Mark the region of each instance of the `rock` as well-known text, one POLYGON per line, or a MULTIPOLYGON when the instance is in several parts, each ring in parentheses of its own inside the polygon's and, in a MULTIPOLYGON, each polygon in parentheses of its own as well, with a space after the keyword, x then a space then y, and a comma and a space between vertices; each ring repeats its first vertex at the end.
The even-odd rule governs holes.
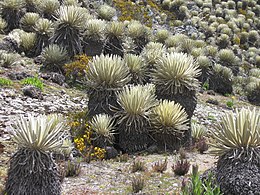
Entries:
POLYGON ((25 72, 12 72, 8 74, 8 77, 13 80, 21 80, 28 77, 32 77, 33 76, 25 72))
POLYGON ((10 52, 14 52, 18 51, 18 44, 15 40, 8 36, 4 38, 3 41, 0 42, 0 50, 4 50, 10 52))
POLYGON ((219 105, 219 102, 216 100, 212 99, 208 99, 207 101, 206 99, 206 103, 212 104, 215 105, 219 105))
POLYGON ((27 87, 26 85, 23 89, 22 87, 23 94, 26 96, 30 96, 29 97, 38 99, 42 100, 43 98, 43 94, 42 96, 41 90, 33 86, 29 85, 27 87))
POLYGON ((215 95, 215 92, 213 90, 209 90, 208 89, 207 94, 212 95, 216 96, 215 95))
POLYGON ((53 73, 51 76, 51 81, 60 85, 63 85, 65 81, 65 76, 61 74, 57 73, 53 73))
POLYGON ((112 159, 117 157, 118 156, 118 152, 114 147, 108 146, 106 147, 105 148, 106 152, 105 157, 105 159, 112 159))
POLYGON ((40 75, 42 79, 43 78, 44 80, 48 80, 51 81, 60 85, 63 85, 65 82, 65 76, 61 74, 52 72, 50 73, 44 73, 40 75))

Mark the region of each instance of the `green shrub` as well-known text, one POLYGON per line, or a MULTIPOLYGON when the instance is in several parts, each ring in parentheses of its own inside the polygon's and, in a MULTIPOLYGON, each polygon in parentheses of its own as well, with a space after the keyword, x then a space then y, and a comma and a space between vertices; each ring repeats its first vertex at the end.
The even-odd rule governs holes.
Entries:
POLYGON ((190 180, 187 182, 186 183, 184 179, 182 183, 182 188, 181 195, 192 195, 190 194, 197 195, 221 195, 220 187, 216 185, 215 184, 215 177, 210 173, 209 172, 208 178, 204 179, 205 180, 200 179, 200 177, 198 173, 198 167, 197 165, 193 165, 192 168, 192 173, 191 180, 190 180))
POLYGON ((5 78, 1 78, 0 76, 0 86, 9 86, 13 84, 14 83, 10 80, 5 78))
POLYGON ((30 77, 23 79, 22 81, 21 79, 21 84, 24 85, 31 85, 36 87, 41 90, 43 90, 43 82, 37 77, 30 77))

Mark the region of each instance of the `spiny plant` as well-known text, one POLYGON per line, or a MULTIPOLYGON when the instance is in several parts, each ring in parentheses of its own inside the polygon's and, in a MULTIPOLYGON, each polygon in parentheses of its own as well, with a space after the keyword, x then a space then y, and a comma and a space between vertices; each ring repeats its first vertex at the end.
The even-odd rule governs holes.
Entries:
POLYGON ((237 59, 233 51, 229 49, 222 49, 222 51, 221 49, 217 55, 217 59, 218 58, 220 64, 224 66, 229 66, 227 67, 236 66, 237 64, 237 59))
POLYGON ((226 194, 237 194, 241 193, 245 194, 252 193, 257 193, 260 187, 259 180, 260 172, 258 168, 260 160, 260 153, 259 149, 260 145, 260 112, 255 109, 257 108, 243 108, 240 110, 236 109, 235 113, 231 112, 226 112, 223 116, 221 122, 217 124, 215 130, 211 132, 215 141, 210 144, 213 148, 212 153, 218 155, 220 157, 217 163, 217 171, 216 176, 222 192, 226 194))
POLYGON ((259 144, 260 134, 259 136, 260 129, 259 125, 260 121, 260 113, 255 108, 252 110, 243 108, 239 111, 238 109, 235 110, 235 114, 232 112, 225 113, 222 119, 221 123, 217 124, 215 130, 211 132, 214 138, 218 142, 210 144, 215 148, 212 151, 212 153, 222 156, 232 150, 233 152, 232 158, 242 158, 247 156, 250 161, 255 155, 255 157, 259 156, 257 149, 260 145, 259 144))
POLYGON ((149 40, 149 32, 150 32, 149 28, 143 25, 138 21, 134 20, 133 20, 129 22, 127 26, 127 34, 133 41, 136 46, 135 51, 138 54, 140 54, 142 50, 148 42, 149 40))
POLYGON ((131 83, 136 84, 141 84, 145 83, 145 79, 147 78, 148 70, 147 65, 144 61, 144 60, 141 56, 133 54, 125 54, 124 57, 124 59, 126 63, 129 68, 130 73, 132 78, 131 81, 131 83))
POLYGON ((115 130, 113 126, 113 120, 109 115, 105 114, 98 114, 93 117, 90 123, 91 127, 93 131, 93 144, 98 147, 103 148, 114 143, 114 138, 115 130))
POLYGON ((140 131, 144 130, 143 128, 143 124, 145 120, 148 120, 148 117, 150 113, 150 109, 157 105, 156 97, 154 93, 155 92, 155 88, 152 84, 148 84, 146 85, 128 86, 124 87, 122 91, 117 94, 118 102, 122 110, 117 113, 118 117, 120 115, 120 119, 118 123, 120 124, 121 123, 126 124, 127 129, 125 129, 126 132, 135 131, 140 131), (130 127, 133 125, 133 128, 130 127))
POLYGON ((155 41, 162 43, 164 43, 167 39, 169 36, 169 31, 164 29, 160 29, 162 30, 158 30, 155 35, 155 41))
POLYGON ((217 54, 218 50, 217 47, 211 46, 213 45, 209 45, 207 46, 203 49, 203 53, 207 56, 209 56, 213 57, 217 54))
POLYGON ((59 9, 60 5, 60 4, 59 0, 43 0, 45 1, 41 1, 37 3, 36 7, 39 12, 40 12, 43 17, 52 20, 50 19, 54 19, 53 16, 54 13, 59 9))
POLYGON ((157 102, 155 94, 155 88, 152 84, 148 84, 144 86, 140 85, 135 86, 129 85, 131 86, 125 86, 121 91, 117 93, 117 102, 119 107, 115 113, 115 117, 117 118, 117 122, 119 125, 118 130, 119 128, 119 145, 124 151, 128 151, 132 152, 144 149, 151 141, 148 134, 148 129, 150 125, 149 119, 149 115, 151 112, 151 108, 157 105, 157 102))
POLYGON ((212 62, 210 58, 206 56, 201 55, 197 57, 196 62, 199 66, 201 70, 201 74, 198 79, 203 83, 206 81, 209 76, 209 72, 212 67, 212 62))
POLYGON ((37 13, 32 12, 28 12, 21 18, 20 22, 22 29, 27 32, 33 32, 34 29, 33 28, 36 23, 40 17, 41 16, 37 13))
POLYGON ((196 149, 202 154, 206 151, 208 150, 208 144, 207 144, 205 136, 206 136, 207 130, 205 126, 200 124, 195 123, 191 123, 191 131, 192 141, 196 149))
POLYGON ((192 137, 195 142, 200 140, 201 139, 206 135, 207 131, 205 126, 197 123, 191 123, 191 133, 192 137))
POLYGON ((121 88, 127 84, 130 80, 129 70, 122 58, 116 55, 103 55, 103 54, 99 56, 95 56, 89 64, 89 68, 87 72, 86 71, 87 84, 89 87, 90 100, 89 103, 89 115, 91 116, 102 113, 112 114, 108 104, 115 105, 116 103, 116 98, 115 91, 121 88))
POLYGON ((15 194, 19 195, 26 194, 45 194, 56 195, 61 193, 61 183, 57 167, 52 157, 50 152, 54 150, 62 145, 62 137, 66 129, 66 124, 62 116, 55 114, 53 115, 39 115, 37 118, 30 115, 26 118, 22 116, 12 125, 12 138, 18 145, 18 150, 11 158, 5 193, 10 194, 15 194))
POLYGON ((154 136, 156 140, 158 145, 166 149, 167 148, 174 148, 179 147, 180 141, 182 141, 183 134, 189 129, 188 124, 188 116, 184 109, 180 104, 176 103, 173 101, 166 100, 162 100, 159 104, 159 105, 153 108, 152 111, 150 118, 152 126, 151 131, 151 132, 154 136))
POLYGON ((260 98, 259 94, 260 84, 260 79, 255 79, 255 80, 248 83, 246 87, 246 94, 248 99, 251 103, 256 105, 260 105, 260 98))
POLYGON ((88 12, 84 8, 73 6, 61 6, 56 12, 57 26, 55 29, 54 35, 52 36, 51 41, 52 43, 60 45, 66 49, 68 53, 69 56, 72 57, 80 53, 82 53, 82 44, 81 46, 82 39, 81 34, 84 27, 84 23, 88 12))
POLYGON ((166 49, 164 45, 162 43, 150 42, 149 42, 143 49, 141 54, 145 60, 149 65, 151 67, 155 66, 154 65, 158 60, 160 58, 166 53, 166 49))
POLYGON ((104 20, 96 19, 91 19, 87 21, 85 25, 86 25, 85 28, 86 28, 84 34, 84 38, 88 39, 99 40, 103 40, 104 38, 104 33, 106 26, 106 22, 104 20))
POLYGON ((146 32, 144 27, 139 21, 133 20, 127 25, 127 35, 134 39, 137 39, 142 37, 145 36, 146 32))
POLYGON ((0 53, 0 62, 1 66, 6 68, 10 68, 16 64, 16 56, 13 56, 15 55, 11 53, 7 53, 3 52, 5 53, 0 53))
POLYGON ((230 44, 230 37, 229 36, 225 34, 221 34, 217 39, 217 44, 221 50, 222 49, 227 48, 230 44))
POLYGON ((116 9, 108 5, 104 4, 105 5, 101 5, 98 9, 97 11, 99 18, 104 19, 109 21, 113 19, 112 18, 116 15, 116 9))
POLYGON ((125 24, 122 22, 118 22, 115 21, 108 23, 106 30, 105 29, 106 40, 103 53, 106 54, 118 55, 122 57, 124 55, 123 40, 123 39, 125 36, 124 32, 125 28, 125 24))
POLYGON ((49 39, 52 34, 54 30, 54 25, 52 21, 44 18, 39 18, 37 22, 34 27, 34 31, 36 34, 36 42, 34 50, 34 55, 36 56, 40 54, 42 52, 43 48, 47 47, 49 44, 49 39))
POLYGON ((59 154, 62 155, 63 159, 67 160, 70 159, 70 158, 72 154, 72 152, 74 148, 74 146, 70 138, 67 138, 63 140, 63 142, 62 146, 55 151, 55 154, 59 154))
POLYGON ((1 13, 2 17, 7 23, 7 31, 9 32, 14 29, 19 27, 19 22, 22 16, 22 8, 23 8, 25 4, 24 0, 3 0, 0 5, 1 9, 1 13))
POLYGON ((107 24, 105 29, 105 33, 108 38, 112 37, 116 37, 118 39, 122 39, 124 36, 126 25, 122 22, 116 21, 112 21, 107 24))
POLYGON ((0 33, 4 33, 7 26, 7 23, 4 19, 0 18, 0 33))
POLYGON ((198 65, 194 61, 194 59, 186 54, 182 53, 167 53, 162 56, 155 64, 155 68, 152 73, 152 81, 156 86, 157 90, 161 93, 171 94, 182 93, 185 88, 189 90, 193 90, 199 87, 199 83, 196 77, 200 76, 200 71, 198 65))
MULTIPOLYGON (((197 58, 204 54, 203 52, 204 52, 202 48, 194 48, 192 49, 190 54, 195 58, 197 58)), ((179 50, 178 48, 169 48, 169 50, 168 48, 169 52, 177 52, 178 54, 179 50)))
POLYGON ((129 71, 122 58, 116 55, 103 55, 103 54, 99 56, 95 56, 91 62, 90 61, 90 66, 89 70, 86 75, 87 75, 88 80, 91 87, 98 88, 120 88, 122 87, 129 82, 130 78, 129 77, 129 71))
POLYGON ((195 46, 195 41, 191 39, 185 39, 181 40, 181 41, 178 46, 178 50, 181 52, 185 53, 190 54, 193 48, 197 46, 195 46))
POLYGON ((20 47, 21 45, 21 50, 25 52, 26 55, 30 57, 31 55, 32 57, 32 53, 31 51, 35 45, 36 41, 36 34, 31 32, 29 33, 25 32, 21 32, 20 35, 21 42, 20 45, 21 43, 20 47))
POLYGON ((172 35, 168 37, 165 41, 165 44, 168 48, 173 47, 178 47, 178 46, 182 41, 183 39, 187 39, 188 37, 186 35, 182 34, 175 34, 177 35, 172 35))
POLYGON ((255 45, 255 44, 259 39, 260 37, 258 31, 254 30, 253 30, 249 32, 248 35, 248 40, 250 44, 251 45, 255 45))
POLYGON ((66 62, 68 53, 67 52, 65 49, 55 44, 51 44, 43 50, 41 54, 43 61, 44 68, 48 69, 49 70, 62 71, 62 65, 66 62))
POLYGON ((233 74, 231 69, 227 67, 223 66, 219 64, 215 64, 212 69, 209 80, 209 84, 210 88, 211 89, 218 93, 223 94, 223 95, 227 93, 231 94, 233 90, 232 82, 233 78, 233 74))

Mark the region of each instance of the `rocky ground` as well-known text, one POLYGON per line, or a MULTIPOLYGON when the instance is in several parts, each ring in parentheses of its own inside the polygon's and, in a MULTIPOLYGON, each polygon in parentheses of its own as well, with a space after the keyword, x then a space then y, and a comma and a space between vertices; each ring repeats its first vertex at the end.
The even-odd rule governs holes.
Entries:
MULTIPOLYGON (((76 177, 65 178, 62 187, 62 193, 68 195, 73 194, 77 195, 84 194, 127 194, 131 193, 131 179, 135 174, 131 172, 131 166, 135 158, 142 160, 146 163, 146 170, 143 174, 145 179, 145 187, 143 192, 147 194, 173 194, 179 190, 183 177, 175 176, 171 167, 175 162, 177 157, 175 153, 171 154, 157 154, 149 155, 144 153, 140 155, 130 156, 128 162, 118 162, 117 160, 97 161, 93 161, 88 164, 83 162, 81 164, 82 169, 80 174, 76 177), (168 157, 168 164, 166 172, 161 174, 152 171, 152 165, 159 160, 163 160, 168 157)), ((36 115, 44 113, 61 113, 66 114, 72 112, 84 110, 87 106, 87 97, 85 91, 69 87, 58 79, 51 80, 42 75, 44 86, 43 92, 36 92, 36 98, 29 97, 24 95, 25 88, 21 85, 19 80, 14 80, 14 84, 10 87, 0 88, 0 183, 0 193, 4 186, 4 182, 7 174, 7 170, 10 157, 15 151, 16 147, 10 139, 9 133, 10 129, 9 127, 13 120, 17 118, 20 114, 25 115, 31 114, 36 115)), ((227 102, 232 100, 232 98, 218 95, 211 91, 202 91, 197 92, 198 102, 192 121, 205 125, 208 129, 212 130, 214 125, 219 121, 224 111, 229 111, 235 107, 252 106, 241 98, 237 97, 233 98, 234 103, 233 108, 226 107, 227 102)), ((38 71, 38 67, 25 60, 20 61, 12 70, 8 69, 0 69, 0 77, 11 77, 16 78, 31 75, 35 75, 38 71)), ((191 150, 186 154, 191 164, 198 164, 200 172, 202 172, 213 166, 217 159, 208 153, 200 154, 196 151, 191 150)))
MULTIPOLYGON (((179 190, 183 177, 175 176, 171 169, 171 167, 176 160, 176 154, 152 154, 154 155, 140 154, 142 155, 131 156, 127 162, 118 162, 117 160, 99 161, 94 161, 90 163, 81 163, 82 170, 79 176, 64 179, 63 186, 63 194, 96 194, 105 193, 120 194, 127 194, 131 192, 131 179, 134 173, 131 173, 131 165, 136 158, 146 162, 147 171, 143 173, 146 180, 144 192, 148 194, 161 193, 174 193, 179 190), (160 160, 164 160, 166 156, 168 159, 168 166, 166 172, 162 174, 156 173, 152 171, 152 164, 160 160)), ((0 136, 0 145, 4 146, 1 151, 0 164, 0 174, 1 176, 0 189, 4 187, 4 179, 6 176, 8 161, 11 155, 15 151, 15 147, 12 142, 8 133, 10 123, 21 114, 26 115, 29 113, 36 115, 42 113, 51 113, 55 112, 64 113, 83 110, 87 105, 87 98, 84 92, 59 86, 55 84, 46 83, 46 87, 42 94, 42 98, 38 99, 27 97, 22 94, 21 89, 9 88, 1 88, 0 91, 0 136)), ((219 121, 223 112, 231 109, 226 106, 226 101, 230 101, 231 97, 225 97, 217 95, 209 91, 202 91, 197 93, 198 99, 198 104, 192 120, 197 123, 204 124, 208 129, 212 129, 215 123, 219 121)), ((189 151, 187 155, 192 164, 198 164, 201 172, 213 166, 217 159, 206 152, 206 154, 200 154, 196 151, 189 151)), ((240 100, 234 100, 234 107, 249 106, 251 105, 240 100)))

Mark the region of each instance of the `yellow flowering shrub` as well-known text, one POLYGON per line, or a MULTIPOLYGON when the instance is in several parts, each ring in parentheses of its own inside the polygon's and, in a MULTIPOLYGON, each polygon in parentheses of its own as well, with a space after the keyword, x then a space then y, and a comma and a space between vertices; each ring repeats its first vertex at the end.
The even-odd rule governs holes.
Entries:
POLYGON ((97 147, 93 147, 93 145, 91 143, 91 133, 89 132, 85 132, 87 133, 82 136, 84 137, 75 138, 74 141, 75 144, 77 149, 82 153, 87 160, 88 161, 95 159, 100 160, 104 159, 105 157, 106 150, 102 148, 97 147))
POLYGON ((74 140, 75 146, 81 153, 85 158, 85 159, 88 163, 91 160, 101 160, 105 158, 105 156, 106 150, 102 148, 96 147, 93 146, 92 140, 94 139, 94 135, 91 127, 86 116, 87 116, 87 112, 77 112, 79 113, 74 113, 69 116, 71 122, 69 123, 71 130, 72 136, 75 137, 74 140))
POLYGON ((87 111, 82 111, 80 112, 72 113, 68 115, 70 130, 73 137, 82 137, 86 132, 87 131, 91 132, 91 128, 89 124, 88 125, 87 111))
POLYGON ((82 55, 76 55, 75 57, 75 61, 72 62, 64 65, 64 69, 66 77, 67 77, 73 80, 74 82, 77 79, 83 78, 85 75, 85 73, 88 69, 88 64, 90 60, 90 57, 84 54, 80 54, 82 55))
POLYGON ((137 3, 135 3, 129 0, 113 0, 114 6, 120 11, 121 15, 119 16, 119 20, 122 21, 128 20, 129 21, 133 20, 137 20, 149 27, 152 27, 153 21, 156 17, 152 15, 152 16, 149 14, 154 13, 167 15, 168 21, 171 21, 176 19, 174 13, 168 10, 163 9, 163 8, 156 0, 152 0, 140 1, 137 3))
POLYGON ((115 6, 121 13, 120 17, 119 15, 119 20, 122 21, 128 20, 129 21, 133 20, 137 20, 146 25, 147 26, 151 27, 152 25, 152 17, 149 16, 149 11, 145 5, 141 2, 138 4, 128 0, 113 0, 115 6))
POLYGON ((96 147, 94 147, 94 151, 91 153, 91 157, 94 158, 101 160, 105 158, 105 156, 106 150, 102 148, 96 147))

